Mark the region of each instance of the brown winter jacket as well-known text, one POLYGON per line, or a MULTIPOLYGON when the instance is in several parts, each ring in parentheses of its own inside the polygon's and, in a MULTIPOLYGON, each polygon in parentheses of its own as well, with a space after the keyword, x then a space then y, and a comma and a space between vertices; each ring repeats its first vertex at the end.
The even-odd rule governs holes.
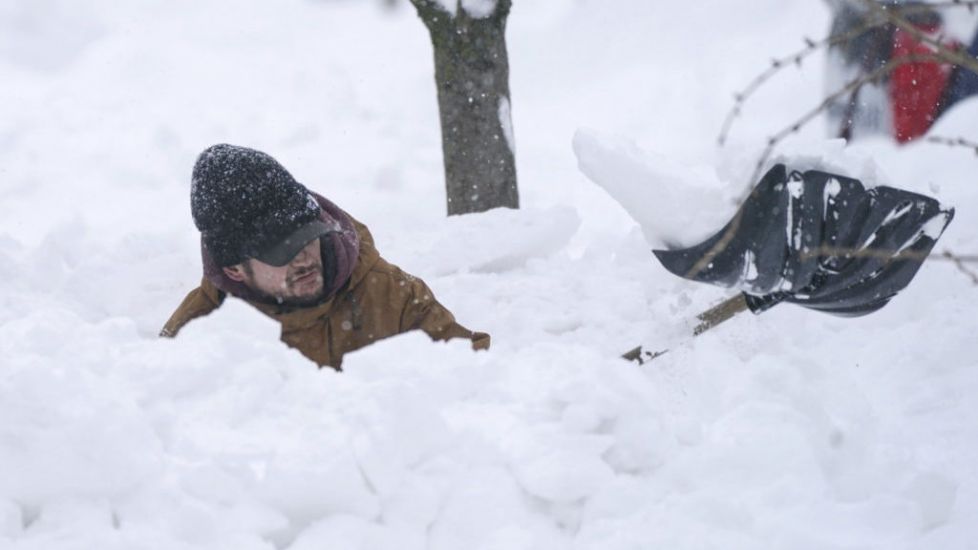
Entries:
MULTIPOLYGON (((439 303, 425 283, 384 260, 374 246, 372 237, 366 226, 350 218, 359 237, 359 253, 349 281, 322 304, 304 307, 289 307, 250 300, 244 300, 263 313, 279 322, 282 328, 281 340, 321 366, 329 366, 339 370, 344 354, 397 334, 421 328, 434 340, 471 339, 473 350, 489 349, 490 335, 471 331, 456 322, 452 313, 439 303)), ((227 295, 205 277, 199 287, 189 293, 161 330, 161 336, 174 337, 182 327, 195 318, 206 315, 219 307, 227 295)))

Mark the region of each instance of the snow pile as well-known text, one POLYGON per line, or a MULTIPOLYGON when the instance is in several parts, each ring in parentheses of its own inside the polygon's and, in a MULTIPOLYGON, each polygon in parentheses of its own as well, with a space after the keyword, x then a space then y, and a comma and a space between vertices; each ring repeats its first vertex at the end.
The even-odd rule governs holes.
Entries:
POLYGON ((566 207, 554 207, 545 209, 526 208, 522 210, 496 209, 477 216, 457 216, 416 229, 411 236, 411 242, 396 245, 408 253, 405 264, 440 276, 465 271, 481 273, 501 273, 515 270, 534 259, 545 259, 565 249, 580 226, 580 219, 576 210, 566 207))
MULTIPOLYGON (((823 5, 766 0, 750 11, 725 3, 668 7, 639 0, 515 4, 509 27, 522 209, 445 219, 438 124, 427 32, 411 9, 389 12, 363 2, 126 3, 97 0, 53 48, 64 53, 85 36, 85 48, 52 64, 1 57, 0 157, 0 549, 481 549, 792 548, 967 549, 978 536, 978 414, 974 308, 977 286, 951 262, 931 259, 906 291, 880 312, 861 319, 838 319, 787 306, 737 319, 690 342, 685 321, 726 296, 721 290, 680 280, 655 265, 645 238, 689 238, 740 193, 752 168, 755 125, 741 127, 743 141, 718 154, 712 144, 731 91, 776 50, 797 47, 813 21, 828 22, 823 5), (399 336, 347 356, 344 374, 320 370, 277 341, 277 326, 235 299, 169 341, 155 337, 163 321, 200 278, 199 239, 189 215, 189 171, 198 152, 221 141, 267 150, 301 181, 368 223, 385 258, 424 278, 463 324, 493 334, 493 350, 474 354, 465 343, 432 344, 422 333, 399 336), (638 344, 671 351, 641 368, 617 357, 638 344), (685 22, 725 30, 724 41, 698 39, 685 22)), ((822 129, 814 128, 781 151, 852 171, 878 169, 879 182, 926 193, 959 210, 937 248, 968 254, 978 249, 972 216, 978 203, 972 154, 926 142, 901 148, 882 142, 812 145, 822 129)), ((776 88, 755 126, 777 126, 787 112, 817 100, 817 89, 801 75, 776 88)), ((20 4, 31 21, 72 19, 70 2, 20 4)), ((968 135, 975 117, 969 102, 937 125, 941 132, 968 135)), ((23 28, 4 10, 0 28, 23 28)))

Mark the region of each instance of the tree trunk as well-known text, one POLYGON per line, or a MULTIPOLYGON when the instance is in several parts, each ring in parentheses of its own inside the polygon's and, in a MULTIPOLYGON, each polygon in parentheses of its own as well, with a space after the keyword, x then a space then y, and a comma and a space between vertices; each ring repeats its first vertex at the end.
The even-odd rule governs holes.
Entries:
POLYGON ((519 208, 510 107, 508 56, 505 41, 505 26, 512 0, 498 0, 493 11, 485 17, 475 17, 459 5, 454 17, 433 0, 411 0, 429 30, 434 48, 435 72, 441 126, 448 215, 486 211, 498 207, 519 208))

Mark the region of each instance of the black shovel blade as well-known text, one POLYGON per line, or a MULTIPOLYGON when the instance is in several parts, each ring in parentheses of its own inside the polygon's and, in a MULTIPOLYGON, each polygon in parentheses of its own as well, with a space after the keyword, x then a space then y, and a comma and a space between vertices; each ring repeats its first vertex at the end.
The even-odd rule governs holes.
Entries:
POLYGON ((819 171, 790 172, 780 163, 767 172, 729 224, 704 242, 685 249, 652 251, 665 268, 683 278, 743 290, 750 309, 756 313, 784 301, 839 315, 863 315, 879 309, 910 282, 953 217, 953 209, 945 209, 931 197, 889 187, 866 189, 859 180, 819 171))

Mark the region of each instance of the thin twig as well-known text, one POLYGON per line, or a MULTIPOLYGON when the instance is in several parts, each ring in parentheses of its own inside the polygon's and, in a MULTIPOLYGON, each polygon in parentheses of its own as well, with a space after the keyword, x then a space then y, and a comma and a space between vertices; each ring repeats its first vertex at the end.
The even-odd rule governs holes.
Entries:
POLYGON ((973 262, 978 260, 978 257, 974 257, 970 258, 966 257, 961 257, 954 254, 949 250, 945 250, 941 256, 953 262, 960 271, 970 277, 972 281, 975 285, 978 285, 978 274, 968 269, 964 264, 969 261, 973 262))
MULTIPOLYGON (((934 53, 904 56, 890 60, 879 68, 849 82, 842 88, 824 99, 822 103, 790 125, 768 138, 768 142, 756 164, 755 169, 750 179, 753 185, 776 146, 789 135, 798 131, 830 105, 847 93, 854 93, 863 85, 881 78, 903 64, 922 61, 937 61, 959 66, 978 74, 978 61, 966 54, 949 48, 917 28, 899 14, 908 11, 911 6, 889 9, 878 4, 876 0, 859 0, 874 15, 865 24, 836 36, 831 36, 816 43, 809 40, 805 49, 781 59, 773 60, 772 66, 756 77, 745 90, 736 95, 735 105, 728 114, 718 139, 721 145, 726 141, 733 121, 740 115, 743 102, 779 70, 792 61, 799 62, 818 48, 846 41, 867 30, 887 22, 908 32, 918 40, 934 48, 934 53)), ((940 4, 947 7, 960 6, 972 8, 978 4, 978 0, 954 0, 940 4)))
POLYGON ((743 215, 743 209, 739 209, 732 220, 728 229, 720 239, 706 252, 693 266, 684 276, 683 278, 692 279, 703 270, 707 268, 718 254, 727 248, 739 229, 743 215))
MULTIPOLYGON (((859 0, 872 15, 865 24, 837 36, 831 36, 816 43, 806 39, 806 48, 781 59, 774 60, 771 66, 759 75, 740 93, 735 96, 735 103, 725 122, 718 140, 722 145, 727 138, 733 121, 739 115, 744 101, 779 70, 793 61, 798 64, 815 50, 821 47, 846 41, 871 28, 889 23, 908 32, 918 40, 933 47, 935 52, 928 54, 912 54, 889 60, 880 67, 848 82, 841 88, 823 99, 821 103, 789 125, 769 137, 750 178, 749 189, 753 187, 777 145, 791 134, 797 132, 837 100, 848 94, 853 94, 864 85, 882 78, 904 64, 926 61, 937 61, 964 67, 978 74, 978 61, 966 55, 951 49, 923 33, 899 14, 914 11, 907 9, 888 9, 880 5, 874 0, 859 0)), ((695 264, 686 277, 693 277, 707 267, 717 254, 727 247, 738 229, 741 221, 739 211, 729 228, 717 243, 695 264)), ((971 8, 978 4, 978 0, 953 0, 939 4, 947 7, 964 6, 971 8)), ((740 202, 747 199, 746 194, 740 202)))
POLYGON ((930 136, 924 139, 928 142, 930 142, 955 147, 960 147, 971 148, 978 156, 978 143, 973 142, 962 138, 950 138, 939 136, 930 136))
MULTIPOLYGON (((978 255, 950 255, 949 251, 939 256, 908 249, 904 250, 879 250, 866 248, 861 249, 823 245, 799 253, 799 258, 803 260, 826 257, 869 257, 895 261, 900 260, 911 260, 922 262, 929 258, 937 260, 951 260, 960 266, 966 263, 978 263, 978 255)), ((689 272, 683 277, 693 278, 710 264, 717 255, 725 249, 736 233, 742 219, 743 211, 741 208, 731 222, 730 226, 721 238, 704 256, 700 258, 689 272)))
POLYGON ((950 260, 963 263, 978 263, 978 255, 956 256, 958 255, 949 256, 947 251, 939 256, 912 250, 895 251, 891 250, 857 249, 842 247, 835 247, 824 245, 800 253, 798 257, 802 260, 824 257, 868 257, 895 260, 911 260, 922 262, 929 258, 936 260, 950 260))
POLYGON ((943 61, 943 58, 935 54, 915 54, 892 59, 879 68, 852 80, 835 92, 824 98, 820 104, 789 125, 768 138, 767 144, 755 165, 750 181, 751 186, 756 182, 775 147, 788 136, 797 132, 836 100, 869 83, 881 78, 904 64, 926 61, 943 61))
POLYGON ((910 34, 919 41, 929 45, 935 49, 934 54, 942 61, 965 68, 978 75, 978 60, 965 53, 949 48, 938 40, 922 31, 899 14, 899 10, 891 10, 879 4, 874 0, 860 0, 871 12, 885 18, 894 25, 910 34))
MULTIPOLYGON (((817 41, 805 38, 805 47, 781 58, 773 59, 768 67, 754 78, 745 88, 734 95, 735 100, 734 104, 726 116, 718 138, 718 144, 722 146, 726 142, 735 119, 741 115, 744 103, 766 82, 782 69, 792 65, 800 66, 804 60, 819 49, 845 43, 870 30, 888 23, 895 24, 896 19, 906 22, 899 14, 911 14, 918 12, 946 8, 964 7, 973 12, 978 5, 978 0, 948 0, 950 1, 892 6, 883 13, 877 13, 875 17, 868 18, 862 24, 842 33, 834 34, 817 41)), ((948 59, 948 63, 961 64, 976 72, 978 69, 972 67, 966 62, 967 56, 954 56, 954 59, 948 59)), ((927 41, 932 45, 936 46, 939 52, 956 53, 935 41, 927 41)), ((864 0, 875 3, 874 0, 864 0)))
MULTIPOLYGON (((791 134, 798 131, 838 98, 866 84, 884 76, 903 64, 924 60, 932 60, 936 59, 934 55, 926 54, 904 56, 891 60, 881 67, 848 82, 845 86, 828 96, 816 107, 785 128, 768 138, 768 142, 757 162, 750 178, 749 189, 754 189, 754 185, 760 176, 761 172, 777 144, 791 134)), ((738 212, 723 235, 706 254, 701 257, 685 275, 686 278, 693 278, 699 273, 708 267, 717 254, 725 250, 738 230, 741 222, 742 210, 738 212)), ((737 203, 743 203, 748 197, 750 192, 742 197, 737 203)))
POLYGON ((759 74, 741 91, 734 95, 735 101, 734 105, 728 113, 723 124, 717 141, 720 146, 724 145, 729 136, 730 131, 735 119, 739 117, 744 103, 765 83, 783 68, 793 65, 800 67, 804 59, 823 47, 844 43, 875 27, 885 24, 887 20, 880 18, 876 19, 869 19, 861 25, 845 32, 828 36, 818 41, 813 41, 808 38, 804 39, 806 46, 802 49, 781 58, 772 60, 768 68, 759 74))
POLYGON ((947 1, 940 1, 917 4, 911 4, 890 6, 889 9, 897 11, 901 13, 906 13, 923 12, 948 8, 964 7, 973 12, 978 5, 978 0, 949 0, 947 1))

